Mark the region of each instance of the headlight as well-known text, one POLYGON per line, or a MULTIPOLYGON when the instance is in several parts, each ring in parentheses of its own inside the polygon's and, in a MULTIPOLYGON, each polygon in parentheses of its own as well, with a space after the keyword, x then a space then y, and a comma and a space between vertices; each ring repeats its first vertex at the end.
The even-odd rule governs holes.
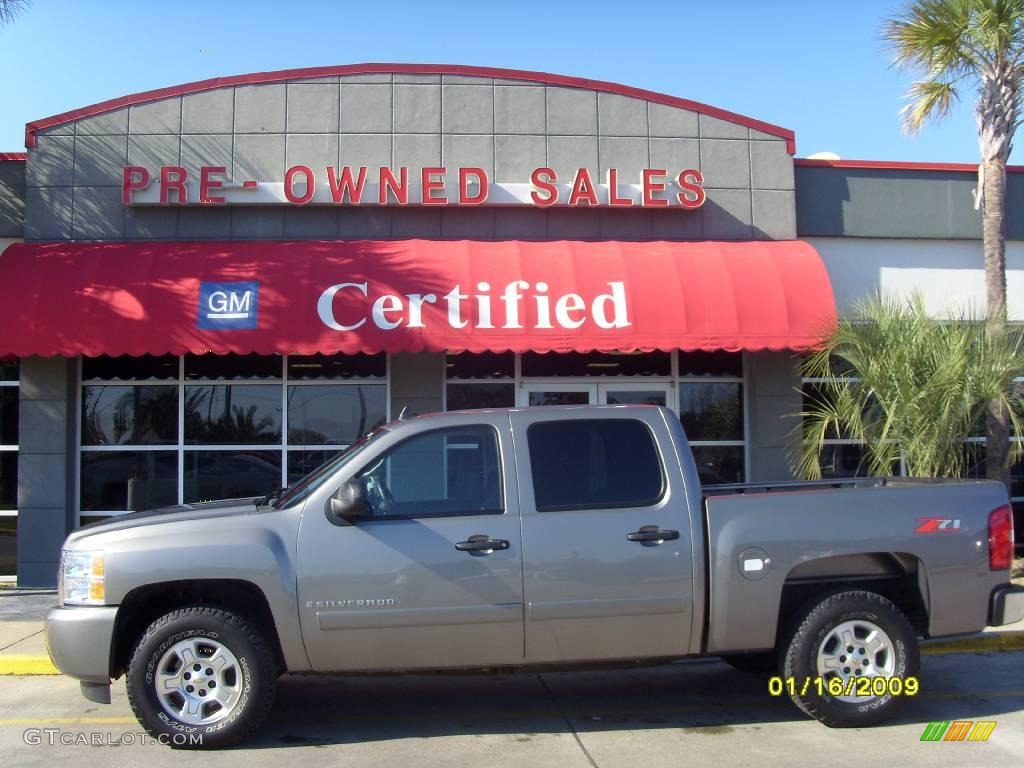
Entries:
POLYGON ((104 556, 102 551, 82 551, 66 550, 61 552, 60 578, 58 588, 58 594, 62 604, 103 605, 105 601, 104 568, 104 556))

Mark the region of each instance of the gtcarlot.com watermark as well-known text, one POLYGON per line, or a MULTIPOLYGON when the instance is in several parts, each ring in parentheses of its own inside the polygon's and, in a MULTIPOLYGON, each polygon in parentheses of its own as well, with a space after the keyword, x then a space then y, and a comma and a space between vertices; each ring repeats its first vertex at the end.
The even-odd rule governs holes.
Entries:
POLYGON ((113 746, 155 745, 172 746, 188 746, 203 745, 203 734, 189 734, 181 733, 152 735, 145 732, 128 732, 124 733, 106 732, 87 732, 56 728, 28 728, 23 733, 23 743, 32 746, 90 746, 94 747, 113 746))

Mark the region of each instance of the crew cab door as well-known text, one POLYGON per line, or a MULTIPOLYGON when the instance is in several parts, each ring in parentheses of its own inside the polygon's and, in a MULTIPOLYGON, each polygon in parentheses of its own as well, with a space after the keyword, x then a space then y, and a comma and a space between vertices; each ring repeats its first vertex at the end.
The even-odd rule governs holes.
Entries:
POLYGON ((669 448, 673 444, 660 409, 602 409, 582 418, 541 409, 511 413, 516 444, 523 536, 526 657, 528 662, 589 660, 680 655, 689 652, 693 580, 689 517, 679 464, 669 448))
POLYGON ((370 511, 349 526, 330 523, 323 508, 343 478, 337 479, 323 495, 307 502, 298 540, 299 606, 304 642, 314 670, 353 670, 486 665, 521 663, 523 656, 523 620, 520 529, 512 449, 507 416, 477 414, 463 418, 447 418, 435 428, 400 428, 396 437, 347 473, 365 484, 370 511))

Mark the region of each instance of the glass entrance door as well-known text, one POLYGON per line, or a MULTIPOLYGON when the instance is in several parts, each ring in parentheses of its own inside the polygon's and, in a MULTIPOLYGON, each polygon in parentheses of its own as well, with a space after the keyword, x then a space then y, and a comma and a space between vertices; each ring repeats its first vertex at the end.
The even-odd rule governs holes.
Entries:
POLYGON ((519 406, 526 406, 608 404, 645 404, 665 406, 669 405, 669 384, 636 382, 593 383, 587 382, 578 383, 559 382, 555 383, 527 383, 520 389, 519 406))

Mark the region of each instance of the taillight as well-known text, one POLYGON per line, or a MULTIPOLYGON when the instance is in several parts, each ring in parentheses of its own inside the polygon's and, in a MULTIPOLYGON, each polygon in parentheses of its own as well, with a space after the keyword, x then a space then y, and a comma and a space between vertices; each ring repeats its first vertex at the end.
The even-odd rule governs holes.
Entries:
POLYGON ((1014 538, 1012 508, 1008 505, 1004 505, 992 511, 988 517, 989 559, 990 570, 1009 570, 1012 564, 1014 549, 1014 538))

